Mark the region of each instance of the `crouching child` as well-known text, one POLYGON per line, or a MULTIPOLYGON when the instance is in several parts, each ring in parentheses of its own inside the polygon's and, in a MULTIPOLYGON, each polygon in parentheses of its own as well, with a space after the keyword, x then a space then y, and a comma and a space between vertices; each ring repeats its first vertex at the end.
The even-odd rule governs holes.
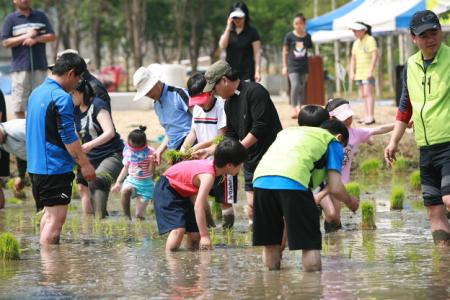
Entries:
POLYGON ((243 162, 247 159, 247 153, 244 147, 237 140, 225 139, 216 148, 213 161, 209 160, 197 160, 183 161, 174 165, 165 171, 156 184, 154 192, 154 209, 159 232, 161 234, 169 233, 166 244, 166 250, 173 251, 179 249, 185 234, 187 234, 187 248, 193 249, 199 247, 208 250, 212 248, 206 222, 205 211, 209 193, 214 184, 215 178, 224 175, 237 175, 243 162))
POLYGON ((280 268, 282 249, 283 232, 286 233, 290 250, 302 250, 302 265, 304 271, 317 271, 321 269, 321 260, 320 253, 321 247, 320 216, 311 191, 328 177, 328 185, 331 194, 344 203, 354 212, 358 207, 359 200, 348 195, 342 183, 340 174, 342 165, 343 154, 342 145, 346 145, 348 138, 348 131, 342 122, 335 120, 328 120, 322 123, 321 128, 304 126, 288 128, 279 132, 276 139, 262 158, 255 171, 252 185, 255 187, 253 246, 263 246, 263 263, 271 270, 280 268))

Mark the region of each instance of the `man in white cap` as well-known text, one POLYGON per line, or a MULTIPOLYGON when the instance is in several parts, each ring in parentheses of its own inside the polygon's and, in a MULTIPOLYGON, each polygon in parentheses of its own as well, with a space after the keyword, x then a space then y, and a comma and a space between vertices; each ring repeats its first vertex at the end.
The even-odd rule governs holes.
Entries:
POLYGON ((154 107, 160 123, 164 129, 166 134, 164 139, 160 146, 156 150, 155 155, 157 164, 160 163, 162 154, 167 148, 179 150, 184 140, 191 130, 192 116, 189 110, 189 95, 185 89, 167 85, 159 80, 160 76, 160 64, 153 64, 148 67, 140 67, 135 73, 133 77, 133 83, 137 90, 134 101, 141 99, 146 96, 154 100, 154 107))

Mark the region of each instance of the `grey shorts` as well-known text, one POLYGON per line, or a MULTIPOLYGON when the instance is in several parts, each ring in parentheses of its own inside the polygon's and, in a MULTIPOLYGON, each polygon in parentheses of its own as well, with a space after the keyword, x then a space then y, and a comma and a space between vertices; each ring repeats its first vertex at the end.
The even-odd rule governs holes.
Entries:
POLYGON ((369 84, 373 86, 375 86, 375 78, 373 77, 368 78, 370 79, 362 80, 355 80, 355 84, 359 86, 369 84))
POLYGON ((47 70, 34 70, 32 77, 31 71, 19 71, 11 73, 12 85, 12 105, 14 113, 19 112, 25 112, 27 107, 28 99, 30 95, 32 90, 41 84, 47 76, 47 70))

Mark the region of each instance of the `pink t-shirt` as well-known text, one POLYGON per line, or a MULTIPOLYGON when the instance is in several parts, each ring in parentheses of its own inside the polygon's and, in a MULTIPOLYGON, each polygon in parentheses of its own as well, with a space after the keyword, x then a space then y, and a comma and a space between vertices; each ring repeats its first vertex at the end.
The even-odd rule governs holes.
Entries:
POLYGON ((134 148, 126 144, 123 150, 123 165, 128 167, 128 172, 130 176, 139 179, 152 178, 153 174, 150 169, 150 162, 154 159, 151 157, 155 151, 153 148, 145 146, 141 148, 134 148))
POLYGON ((198 187, 193 184, 193 180, 196 175, 203 173, 208 173, 215 177, 215 171, 213 161, 209 160, 191 160, 180 162, 174 165, 165 171, 163 175, 167 178, 171 187, 183 197, 189 197, 198 194, 198 187))
POLYGON ((349 134, 349 138, 348 145, 344 149, 344 155, 342 173, 342 179, 343 183, 348 183, 350 178, 351 163, 355 152, 356 152, 359 144, 367 142, 368 140, 373 134, 374 128, 355 128, 351 127, 348 128, 349 134))

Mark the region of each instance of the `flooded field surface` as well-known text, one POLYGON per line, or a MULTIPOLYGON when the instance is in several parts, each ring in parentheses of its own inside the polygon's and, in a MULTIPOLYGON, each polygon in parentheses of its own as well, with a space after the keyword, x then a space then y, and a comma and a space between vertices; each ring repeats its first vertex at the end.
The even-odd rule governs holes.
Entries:
POLYGON ((242 192, 237 210, 237 223, 234 230, 223 231, 219 225, 210 234, 215 247, 213 251, 182 251, 166 254, 164 250, 165 238, 158 235, 153 214, 149 209, 146 222, 126 221, 122 216, 118 199, 113 197, 108 205, 110 217, 101 221, 82 216, 79 201, 73 200, 62 235, 61 245, 44 248, 39 247, 37 219, 34 210, 34 202, 31 198, 15 203, 7 202, 7 209, 0 211, 0 232, 13 232, 20 242, 22 250, 20 261, 0 261, 0 299, 19 298, 23 299, 118 298, 135 299, 139 298, 170 299, 196 298, 203 299, 256 299, 260 298, 275 299, 450 299, 450 257, 448 249, 439 249, 434 247, 425 210, 422 206, 419 193, 409 191, 406 175, 393 176, 395 183, 391 179, 371 178, 361 178, 361 200, 373 201, 376 209, 376 230, 360 230, 361 212, 353 214, 346 209, 342 210, 344 230, 329 234, 323 234, 322 272, 308 273, 301 272, 301 251, 284 251, 281 271, 266 271, 261 264, 261 248, 251 247, 251 234, 247 229, 243 207, 244 201, 242 192), (391 210, 389 203, 390 188, 401 183, 406 189, 406 197, 403 210, 391 210))

